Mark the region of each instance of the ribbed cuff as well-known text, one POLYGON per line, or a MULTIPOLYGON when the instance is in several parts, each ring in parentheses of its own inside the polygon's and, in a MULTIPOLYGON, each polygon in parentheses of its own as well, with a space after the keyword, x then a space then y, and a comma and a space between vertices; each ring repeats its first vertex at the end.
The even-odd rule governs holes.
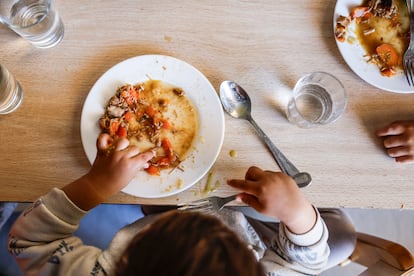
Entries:
POLYGON ((314 209, 317 216, 316 222, 315 223, 313 227, 307 232, 303 234, 296 234, 291 232, 285 224, 284 226, 284 231, 288 239, 297 245, 302 246, 308 246, 317 243, 321 238, 323 236, 324 228, 323 222, 317 209, 313 206, 314 209))
POLYGON ((54 214, 61 219, 69 223, 74 225, 79 223, 81 219, 87 212, 81 209, 74 204, 66 195, 63 191, 57 188, 53 188, 50 192, 41 198, 46 207, 54 214))

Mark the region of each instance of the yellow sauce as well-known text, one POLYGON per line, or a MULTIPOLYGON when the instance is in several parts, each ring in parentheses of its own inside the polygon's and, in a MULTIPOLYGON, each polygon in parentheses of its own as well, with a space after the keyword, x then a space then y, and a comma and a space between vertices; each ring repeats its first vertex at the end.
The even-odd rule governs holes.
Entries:
MULTIPOLYGON (((176 92, 178 88, 158 80, 150 80, 143 83, 144 93, 142 93, 142 101, 146 103, 162 114, 162 118, 168 120, 171 124, 171 129, 162 129, 160 136, 167 138, 171 141, 172 147, 174 151, 179 157, 180 160, 185 159, 195 139, 194 139, 198 130, 198 115, 196 109, 188 97, 184 95, 180 96, 176 92)), ((139 147, 142 152, 157 146, 146 137, 140 137, 140 139, 134 137, 130 138, 131 143, 139 147)), ((139 123, 135 127, 140 128, 139 123)))

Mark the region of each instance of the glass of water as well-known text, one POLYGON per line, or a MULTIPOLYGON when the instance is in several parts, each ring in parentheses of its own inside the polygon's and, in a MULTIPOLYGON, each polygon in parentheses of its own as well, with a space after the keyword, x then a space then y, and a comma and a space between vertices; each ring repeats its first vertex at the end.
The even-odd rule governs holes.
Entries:
POLYGON ((329 123, 334 121, 346 110, 347 100, 345 89, 341 82, 331 74, 323 72, 313 72, 302 77, 295 85, 292 96, 288 102, 287 113, 287 117, 289 121, 299 126, 299 127, 308 128, 329 123))
POLYGON ((63 38, 64 34, 64 25, 56 10, 53 9, 51 5, 51 0, 0 0, 0 22, 4 24, 19 35, 24 38, 38 48, 48 48, 56 46, 63 38))
POLYGON ((24 93, 22 88, 18 81, 14 77, 5 67, 0 64, 0 114, 7 114, 12 112, 16 110, 21 104, 23 99, 24 93))

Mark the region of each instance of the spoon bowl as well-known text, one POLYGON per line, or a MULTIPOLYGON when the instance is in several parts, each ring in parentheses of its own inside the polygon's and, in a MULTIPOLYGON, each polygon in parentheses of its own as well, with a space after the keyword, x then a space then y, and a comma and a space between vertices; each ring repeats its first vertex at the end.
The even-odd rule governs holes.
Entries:
POLYGON ((311 182, 311 177, 309 173, 299 171, 282 153, 273 143, 258 125, 251 116, 251 101, 246 91, 238 84, 232 81, 226 80, 220 84, 220 99, 224 109, 228 114, 235 118, 245 119, 251 123, 257 132, 259 136, 267 146, 282 171, 292 177, 300 188, 308 186, 311 182))
POLYGON ((230 115, 235 118, 247 119, 247 118, 251 117, 251 101, 249 96, 245 90, 234 82, 230 81, 224 81, 220 86, 220 99, 223 106, 226 112, 230 115))

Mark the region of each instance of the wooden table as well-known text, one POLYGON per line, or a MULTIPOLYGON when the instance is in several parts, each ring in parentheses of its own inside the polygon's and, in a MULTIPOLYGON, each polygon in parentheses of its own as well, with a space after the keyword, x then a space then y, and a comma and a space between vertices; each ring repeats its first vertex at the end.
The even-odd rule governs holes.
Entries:
MULTIPOLYGON (((0 42, 1 62, 18 78, 25 90, 24 102, 16 112, 0 117, 0 200, 31 202, 54 187, 60 187, 86 173, 90 165, 84 153, 80 137, 80 119, 83 103, 94 82, 110 67, 130 57, 147 54, 160 54, 172 56, 191 64, 203 72, 217 90, 222 80, 231 79, 241 84, 251 96, 253 103, 253 117, 273 141, 298 168, 312 174, 313 184, 302 190, 313 203, 323 207, 414 208, 414 166, 397 164, 385 154, 380 141, 374 135, 374 130, 394 120, 414 118, 414 94, 399 94, 383 91, 366 83, 351 71, 339 53, 333 36, 332 20, 335 0, 298 1, 251 0, 197 1, 141 1, 57 0, 53 3, 60 13, 65 25, 65 36, 63 42, 55 48, 45 50, 34 48, 5 27, 0 25, 0 42), (345 113, 336 123, 313 129, 301 129, 286 121, 284 110, 289 92, 299 77, 306 73, 319 70, 331 72, 341 80, 346 87, 349 102, 345 113)), ((224 145, 214 167, 213 179, 221 184, 213 194, 226 195, 233 192, 224 182, 229 178, 242 178, 247 168, 253 164, 269 170, 279 170, 266 148, 246 121, 234 119, 227 115, 224 145), (237 151, 237 157, 229 156, 230 149, 237 151)), ((155 200, 139 198, 120 193, 108 201, 120 203, 171 204, 204 196, 205 178, 190 189, 177 195, 155 200)))

